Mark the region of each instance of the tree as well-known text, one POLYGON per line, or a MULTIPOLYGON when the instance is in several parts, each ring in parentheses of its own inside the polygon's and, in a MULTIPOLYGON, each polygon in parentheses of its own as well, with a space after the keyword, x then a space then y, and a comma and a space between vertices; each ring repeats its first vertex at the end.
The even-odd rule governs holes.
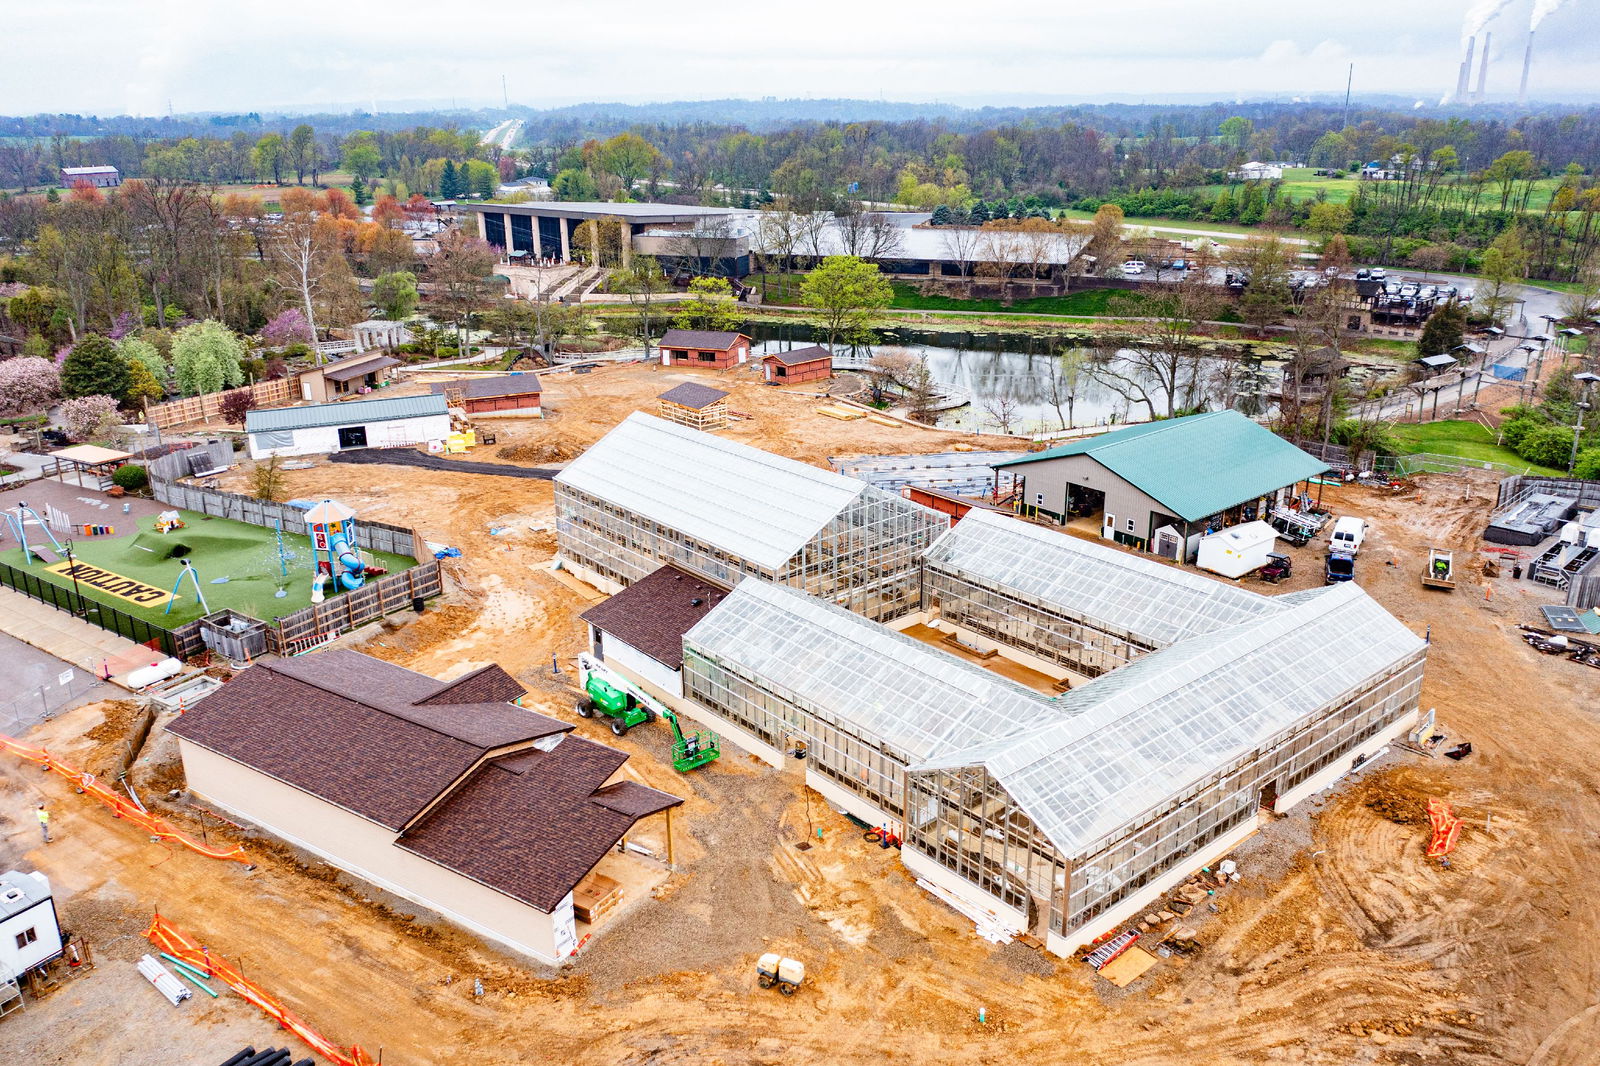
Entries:
POLYGON ((1292 303, 1289 285, 1293 252, 1277 236, 1240 242, 1232 247, 1228 262, 1234 273, 1245 281, 1246 287, 1240 299, 1240 311, 1247 323, 1264 333, 1267 327, 1279 322, 1292 303))
POLYGON ((835 233, 846 255, 867 259, 892 259, 901 254, 904 246, 901 230, 886 213, 866 211, 859 202, 849 202, 836 211, 835 233))
POLYGON ((312 168, 317 152, 314 129, 309 124, 299 124, 291 133, 286 145, 286 157, 288 164, 295 172, 297 184, 303 184, 307 172, 312 168))
POLYGON ((936 406, 940 397, 938 385, 924 356, 913 361, 904 383, 905 397, 908 415, 911 420, 926 424, 934 424, 937 418, 936 406))
POLYGON ((1091 223, 1091 239, 1086 252, 1098 260, 1110 261, 1115 259, 1115 253, 1121 248, 1124 212, 1118 205, 1107 203, 1098 208, 1091 223))
POLYGON ((1014 424, 1020 415, 1020 405, 1008 389, 993 394, 983 405, 985 411, 1002 434, 1012 435, 1014 424))
POLYGON ((463 194, 463 187, 455 163, 451 160, 445 159, 440 178, 440 196, 446 200, 452 200, 460 198, 463 194))
POLYGON ((1449 301, 1434 311, 1425 324, 1417 342, 1418 356, 1427 356, 1452 353, 1462 344, 1467 323, 1466 307, 1455 301, 1449 301))
POLYGON ((1214 299, 1208 285, 1202 280, 1187 280, 1162 292, 1134 300, 1131 293, 1112 297, 1108 308, 1114 316, 1131 318, 1132 335, 1111 341, 1098 349, 1084 372, 1130 402, 1145 405, 1151 419, 1175 416, 1179 410, 1194 410, 1207 404, 1206 382, 1201 372, 1204 353, 1200 334, 1204 323, 1214 312, 1214 299))
POLYGON ((1084 349, 1075 347, 1063 350, 1059 357, 1052 362, 1047 381, 1047 400, 1056 409, 1061 430, 1072 428, 1075 423, 1075 404, 1076 398, 1089 372, 1088 356, 1084 349))
POLYGON ((245 425, 247 413, 257 407, 253 392, 248 390, 235 390, 228 393, 223 399, 221 405, 221 412, 225 422, 231 425, 241 426, 245 425))
POLYGON ((635 255, 629 267, 613 271, 609 278, 612 291, 626 294, 630 302, 639 314, 641 333, 644 342, 646 361, 650 360, 650 347, 653 334, 652 319, 652 310, 656 295, 670 291, 671 285, 665 277, 658 263, 653 257, 635 255))
POLYGON ((309 344, 314 337, 303 312, 294 308, 289 308, 274 316, 260 331, 261 340, 271 347, 285 347, 292 344, 309 344))
POLYGON ((99 395, 67 399, 61 404, 59 417, 63 428, 70 438, 80 441, 104 439, 110 436, 115 426, 119 423, 118 402, 112 397, 99 395))
POLYGON ((562 201, 592 201, 598 198, 598 190, 592 176, 584 169, 570 168, 559 171, 550 185, 556 199, 562 201))
POLYGON ((1232 146, 1236 152, 1243 152, 1246 148, 1254 131, 1254 124, 1250 119, 1240 116, 1232 116, 1221 123, 1218 129, 1218 133, 1223 142, 1232 146))
POLYGON ((498 170, 491 164, 482 160, 468 160, 461 167, 458 172, 462 195, 474 196, 480 199, 488 199, 494 196, 499 184, 498 170))
POLYGON ((53 360, 46 358, 22 356, 0 361, 0 414, 9 415, 30 414, 43 411, 60 396, 59 372, 53 360))
POLYGON ((625 131, 603 142, 598 153, 598 164, 602 170, 617 177, 625 190, 631 193, 636 182, 648 175, 660 158, 660 153, 656 148, 637 134, 625 131))
POLYGON ((378 174, 382 164, 382 157, 370 133, 357 133, 347 139, 342 159, 343 168, 352 175, 356 184, 363 185, 378 174))
POLYGON ((950 207, 945 204, 939 204, 933 211, 928 224, 937 227, 950 226, 953 222, 953 216, 950 207))
POLYGON ((252 153, 254 169, 258 178, 264 181, 269 179, 275 184, 281 184, 284 160, 284 142, 282 136, 276 133, 269 133, 258 141, 252 153))
POLYGON ((120 403, 126 401, 129 382, 128 365, 110 341, 100 334, 87 334, 78 341, 62 364, 60 377, 62 394, 69 398, 99 395, 111 396, 120 403))
POLYGON ((245 352, 239 338, 223 324, 213 319, 183 327, 174 337, 172 349, 175 378, 179 391, 188 396, 203 395, 221 391, 224 387, 244 385, 242 364, 245 352))
POLYGON ((1424 271, 1424 280, 1433 272, 1444 269, 1449 263, 1451 256, 1450 250, 1446 246, 1437 244, 1427 244, 1418 248, 1407 257, 1408 265, 1424 271))
POLYGON ((963 225, 946 228, 940 231, 941 244, 947 257, 955 265, 970 296, 974 268, 979 256, 979 250, 984 238, 982 230, 963 225))
POLYGON ((689 299, 679 304, 673 320, 677 328, 722 331, 735 330, 742 326, 747 315, 734 298, 728 280, 712 277, 700 277, 692 279, 688 288, 689 299))
POLYGON ((1526 276, 1528 256, 1522 242, 1519 227, 1513 226, 1500 234, 1483 254, 1480 271, 1485 283, 1478 288, 1477 300, 1484 315, 1492 322, 1499 321, 1502 314, 1513 301, 1515 287, 1526 276))
POLYGON ((1350 224, 1353 218, 1353 212, 1345 204, 1322 202, 1311 205, 1307 218, 1306 227, 1326 239, 1344 231, 1350 224))
POLYGON ((851 256, 827 256, 818 267, 806 275, 802 284, 802 303, 819 313, 831 349, 841 340, 856 343, 866 339, 877 316, 893 302, 893 289, 876 265, 851 256))
POLYGON ((1570 457, 1575 432, 1573 428, 1565 426, 1546 425, 1535 429, 1524 437, 1517 448, 1518 454, 1531 463, 1564 470, 1570 457))
POLYGON ((1572 476, 1582 479, 1591 480, 1600 480, 1600 447, 1582 449, 1577 456, 1576 462, 1572 470, 1572 476))
POLYGON ((498 259, 493 249, 484 241, 467 235, 458 228, 452 228, 437 240, 437 249, 430 262, 430 276, 440 303, 451 312, 458 332, 460 347, 465 348, 473 316, 482 309, 487 297, 489 282, 498 259))
POLYGON ((165 382, 169 369, 159 349, 149 341, 141 337, 130 335, 117 342, 116 347, 118 352, 128 364, 141 363, 157 382, 165 382))
POLYGON ((410 317, 416 309, 419 299, 415 275, 404 270, 380 275, 373 283, 373 301, 389 320, 402 321, 410 317))
POLYGON ((165 385, 154 375, 145 362, 135 359, 128 359, 126 363, 128 371, 128 383, 123 400, 125 408, 131 411, 141 411, 150 403, 160 402, 165 396, 165 385))
POLYGON ((284 194, 282 219, 273 227, 266 243, 267 254, 288 286, 300 296, 307 328, 314 342, 318 332, 316 305, 320 302, 333 311, 351 297, 354 283, 342 249, 337 220, 316 215, 319 199, 301 190, 290 190, 284 194))
POLYGON ((148 485, 149 479, 147 469, 141 464, 125 463, 117 467, 113 473, 112 480, 116 485, 129 492, 138 492, 142 490, 148 485))
POLYGON ((266 463, 259 463, 251 470, 250 477, 252 494, 256 499, 271 502, 280 502, 285 493, 284 479, 280 466, 280 456, 274 455, 266 463))

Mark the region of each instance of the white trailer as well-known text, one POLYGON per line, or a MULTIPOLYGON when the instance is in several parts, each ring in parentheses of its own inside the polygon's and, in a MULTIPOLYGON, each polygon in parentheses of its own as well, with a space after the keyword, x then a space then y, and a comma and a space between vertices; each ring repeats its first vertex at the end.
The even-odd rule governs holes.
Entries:
POLYGON ((0 973, 8 973, 18 977, 59 957, 64 951, 60 928, 48 879, 42 873, 0 872, 0 973))
POLYGON ((1274 549, 1278 533, 1266 521, 1255 521, 1220 530, 1200 539, 1196 564, 1201 568, 1231 579, 1237 579, 1266 565, 1274 549))

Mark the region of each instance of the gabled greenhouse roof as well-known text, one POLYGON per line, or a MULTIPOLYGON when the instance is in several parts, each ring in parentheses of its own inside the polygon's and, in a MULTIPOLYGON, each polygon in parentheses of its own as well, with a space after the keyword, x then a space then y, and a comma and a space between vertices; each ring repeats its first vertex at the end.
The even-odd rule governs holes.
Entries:
POLYGON ((556 481, 676 529, 693 538, 768 569, 779 569, 863 492, 880 492, 862 482, 636 411, 556 475, 556 481))
POLYGON ((698 650, 738 672, 757 678, 780 695, 815 708, 866 737, 874 737, 913 760, 1040 727, 1063 717, 1057 701, 876 623, 787 586, 747 578, 685 636, 685 648, 698 650))
POLYGON ((1141 658, 1068 693, 1055 701, 1068 717, 1019 737, 1003 738, 930 759, 911 768, 916 771, 983 765, 1066 857, 1090 854, 1104 837, 1257 748, 1424 648, 1425 643, 1351 582, 1276 598, 1282 610, 1248 623, 1193 638, 1141 658))
POLYGON ((1227 583, 995 513, 974 508, 928 548, 923 557, 931 564, 955 572, 977 583, 997 586, 1023 600, 1164 646, 1184 638, 1250 620, 1278 609, 1276 600, 1227 583))

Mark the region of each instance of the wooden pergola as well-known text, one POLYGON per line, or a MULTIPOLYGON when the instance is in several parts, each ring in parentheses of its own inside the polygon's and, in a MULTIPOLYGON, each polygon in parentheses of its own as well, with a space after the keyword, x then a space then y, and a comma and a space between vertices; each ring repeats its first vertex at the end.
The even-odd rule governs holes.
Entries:
POLYGON ((49 453, 56 462, 56 468, 46 474, 65 483, 69 472, 75 475, 79 487, 101 489, 104 482, 109 480, 117 468, 133 458, 133 454, 83 443, 49 453), (95 479, 92 485, 85 483, 84 476, 87 471, 95 479))

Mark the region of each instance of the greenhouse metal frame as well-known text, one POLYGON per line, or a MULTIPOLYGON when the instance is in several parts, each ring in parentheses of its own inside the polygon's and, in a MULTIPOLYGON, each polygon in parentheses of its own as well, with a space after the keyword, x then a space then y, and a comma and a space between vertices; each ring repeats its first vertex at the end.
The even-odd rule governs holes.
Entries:
POLYGON ((949 526, 946 517, 865 483, 640 414, 634 414, 558 475, 555 482, 558 543, 563 560, 625 587, 668 562, 730 587, 746 575, 798 588, 869 618, 886 621, 920 609, 920 554, 949 526))

